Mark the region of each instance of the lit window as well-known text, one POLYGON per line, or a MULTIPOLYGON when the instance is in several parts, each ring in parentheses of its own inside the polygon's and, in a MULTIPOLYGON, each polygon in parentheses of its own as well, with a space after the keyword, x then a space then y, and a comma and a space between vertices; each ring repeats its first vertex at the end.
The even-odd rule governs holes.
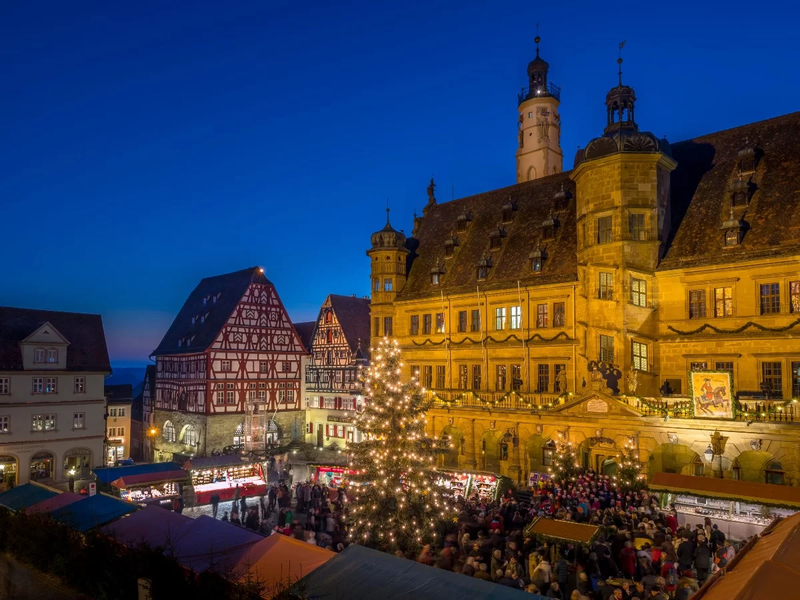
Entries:
POLYGON ((565 303, 561 302, 554 302, 553 305, 553 327, 564 327, 565 307, 565 303))
POLYGON ((50 363, 57 363, 58 361, 58 350, 53 348, 47 350, 47 362, 50 363))
POLYGON ((390 278, 388 278, 384 280, 384 292, 388 292, 392 291, 393 287, 393 280, 390 278))
POLYGON ((522 383, 521 374, 521 365, 517 364, 511 364, 511 386, 514 391, 518 391, 521 390, 522 383))
POLYGON ((517 330, 521 329, 521 306, 512 306, 510 310, 510 318, 511 316, 510 325, 511 330, 517 330))
POLYGON ((732 287, 724 287, 722 288, 715 288, 714 292, 715 304, 715 317, 727 317, 733 315, 732 304, 733 306, 732 291, 732 287))
POLYGON ((646 240, 645 218, 645 214, 629 214, 629 231, 631 239, 637 241, 642 241, 646 240))
POLYGON ((613 337, 605 335, 600 335, 600 362, 613 363, 614 359, 614 342, 613 337))
POLYGON ((730 247, 738 245, 739 243, 740 234, 738 230, 734 229, 730 229, 725 232, 725 236, 724 241, 726 246, 730 247))
POLYGON ((537 305, 537 328, 544 328, 548 327, 549 318, 548 317, 548 304, 543 303, 537 305))
POLYGON ((5 433, 9 433, 10 429, 10 416, 0 416, 0 434, 5 433))
POLYGON ((445 333, 445 326, 444 313, 436 313, 436 333, 445 333))
POLYGON ((800 312, 800 281, 793 281, 789 282, 790 298, 790 305, 789 307, 791 312, 796 313, 800 312))
POLYGON ((51 394, 53 393, 57 393, 57 378, 47 378, 46 381, 45 393, 51 394))
POLYGON ((708 370, 708 363, 703 361, 698 361, 700 362, 691 362, 690 365, 690 371, 703 371, 708 370))
POLYGON ((506 307, 500 307, 495 309, 495 330, 504 330, 506 321, 506 307))
POLYGON ((648 371, 648 349, 646 344, 633 341, 632 346, 633 368, 637 370, 644 371, 648 371))
POLYGON ((0 379, 0 394, 10 394, 10 378, 4 377, 0 379))
POLYGON ((165 441, 173 443, 176 441, 176 434, 175 429, 173 424, 169 421, 165 421, 162 434, 165 441))
POLYGON ((598 244, 603 244, 612 242, 612 216, 607 216, 605 217, 601 217, 597 219, 597 240, 598 244))
POLYGON ((191 446, 197 446, 198 439, 197 430, 191 425, 187 425, 184 431, 183 441, 184 445, 191 446))
POLYGON ((542 268, 542 259, 538 257, 535 257, 531 259, 531 268, 532 272, 537 272, 535 273, 541 272, 542 268))
POLYGON ((468 389, 468 365, 459 365, 459 388, 464 390, 468 389))
POLYGON ((647 303, 646 288, 646 280, 631 277, 631 303, 636 306, 641 307, 646 307, 647 303))
POLYGON ((438 285, 440 282, 440 273, 436 272, 432 273, 431 274, 431 283, 434 285, 438 285))
POLYGON ((598 295, 599 299, 608 300, 613 300, 613 273, 600 272, 599 275, 599 293, 598 295))

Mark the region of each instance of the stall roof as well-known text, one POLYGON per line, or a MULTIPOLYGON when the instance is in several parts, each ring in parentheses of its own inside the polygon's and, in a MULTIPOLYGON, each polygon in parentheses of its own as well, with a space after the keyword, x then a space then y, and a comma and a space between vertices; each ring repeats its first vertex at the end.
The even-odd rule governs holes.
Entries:
POLYGON ((60 508, 88 498, 89 496, 77 494, 70 492, 62 492, 30 506, 26 509, 26 513, 50 513, 60 508))
POLYGON ((543 596, 524 593, 518 590, 436 568, 358 545, 350 545, 346 549, 302 579, 306 596, 316 598, 334 598, 344 600, 358 600, 366 598, 379 598, 383 600, 407 600, 411 598, 435 598, 439 600, 462 600, 466 598, 477 600, 546 600, 543 596))
POLYGON ((122 516, 137 510, 136 505, 102 494, 98 494, 81 501, 65 506, 53 511, 51 515, 54 519, 81 532, 85 532, 109 522, 122 516))
POLYGON ((800 508, 800 487, 794 487, 771 484, 742 481, 737 480, 666 473, 654 473, 648 488, 654 491, 662 491, 738 501, 754 504, 760 504, 795 507, 800 508))
POLYGON ((175 545, 189 525, 194 522, 192 518, 157 506, 151 505, 121 518, 103 527, 101 531, 105 534, 116 539, 119 543, 129 546, 135 546, 145 544, 151 547, 159 547, 171 548, 175 545))
POLYGON ((122 490, 133 486, 140 486, 169 482, 187 480, 190 476, 183 470, 176 467, 174 470, 152 473, 145 473, 134 475, 125 475, 110 482, 112 486, 122 490))
POLYGON ((57 495, 57 492, 50 489, 34 483, 28 483, 14 488, 0 494, 0 505, 15 511, 27 508, 42 501, 57 495))
POLYGON ((111 482, 121 477, 149 473, 154 473, 168 471, 181 468, 176 463, 170 462, 161 462, 163 463, 142 464, 138 465, 115 467, 109 467, 93 469, 94 474, 100 483, 107 485, 111 482))
POLYGON ((198 573, 213 568, 218 571, 227 571, 235 565, 244 552, 265 537, 244 528, 204 515, 192 521, 185 529, 181 530, 172 550, 172 554, 180 564, 198 573))
POLYGON ((336 556, 334 552, 307 543, 285 535, 276 533, 257 542, 242 553, 233 571, 242 577, 248 576, 266 585, 266 594, 269 598, 276 592, 275 585, 288 580, 294 581, 308 574, 336 556))
POLYGON ((182 465, 185 470, 195 470, 213 468, 242 465, 245 462, 240 455, 223 455, 189 459, 182 465))
POLYGON ((538 535, 586 544, 590 543, 599 531, 599 526, 583 524, 567 521, 544 518, 537 518, 525 531, 526 536, 538 535))
POLYGON ((785 598, 791 595, 789 590, 800 588, 800 514, 796 514, 779 522, 773 527, 768 528, 754 544, 740 552, 734 559, 729 567, 721 571, 710 580, 691 598, 699 600, 753 600, 759 598, 785 598))

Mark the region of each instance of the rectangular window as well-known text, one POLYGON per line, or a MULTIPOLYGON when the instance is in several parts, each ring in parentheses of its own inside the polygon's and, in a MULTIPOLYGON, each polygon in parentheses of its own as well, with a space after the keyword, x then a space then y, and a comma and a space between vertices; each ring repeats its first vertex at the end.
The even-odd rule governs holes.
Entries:
POLYGON ((380 280, 379 278, 375 278, 374 280, 373 278, 373 290, 377 292, 378 291, 380 291, 380 280))
MULTIPOLYGON (((215 400, 216 404, 221 405, 219 404, 224 404, 225 400, 224 399, 225 395, 225 391, 217 391, 215 395, 215 400)), ((221 385, 223 384, 218 384, 221 385)))
POLYGON ((45 360, 45 352, 43 348, 37 348, 34 352, 34 362, 37 363, 43 363, 45 360))
POLYGON ((282 372, 286 373, 287 372, 291 372, 291 362, 287 361, 282 361, 282 372))
POLYGON ((47 352, 47 362, 50 363, 57 363, 58 361, 58 350, 56 349, 48 349, 47 352))
POLYGON ((789 281, 790 303, 789 307, 791 312, 796 313, 800 313, 800 281, 789 281))
POLYGON ((110 438, 114 438, 116 435, 116 428, 112 427, 110 427, 109 429, 108 427, 108 432, 107 437, 110 438))
POLYGON ((495 330, 504 330, 506 322, 506 309, 504 306, 499 308, 495 308, 495 330))
POLYGON ((608 300, 613 300, 613 273, 599 272, 599 278, 598 295, 599 299, 608 300))
POLYGON ((771 283, 769 284, 762 284, 760 287, 760 304, 761 314, 772 314, 780 312, 780 287, 778 283, 771 283))
POLYGON ((459 365, 459 389, 465 390, 468 389, 468 365, 459 365))
POLYGON ((227 393, 226 400, 227 404, 235 404, 235 391, 228 391, 227 393))
POLYGON ((424 314, 423 317, 423 334, 430 334, 432 330, 432 314, 424 314))
POLYGON ((631 277, 631 303, 636 306, 641 307, 647 307, 646 280, 631 277))
POLYGON ((473 309, 471 315, 471 332, 478 332, 481 330, 481 326, 480 311, 477 309, 473 309))
POLYGON ((436 389, 445 389, 446 383, 446 377, 445 366, 441 365, 436 367, 436 389))
POLYGON ((689 290, 689 319, 698 318, 706 318, 706 294, 705 290, 689 290))
POLYGON ((32 380, 32 394, 39 394, 44 392, 44 379, 35 377, 32 380))
POLYGON ((422 383, 423 387, 428 388, 428 389, 432 388, 433 378, 433 367, 430 365, 424 365, 423 368, 423 379, 422 383))
POLYGON ((0 416, 0 434, 5 433, 9 433, 10 429, 10 416, 0 416))
POLYGON ((2 377, 0 380, 0 394, 10 394, 10 378, 2 377))
POLYGON ((605 216, 597 219, 597 240, 598 244, 604 244, 612 242, 612 216, 605 216))
POLYGON ((419 315, 410 315, 410 335, 419 335, 419 315))
POLYGON ((599 357, 601 362, 612 363, 614 362, 614 341, 613 337, 605 335, 600 335, 600 353, 599 357))
POLYGON ((117 434, 119 437, 123 437, 125 435, 125 431, 124 427, 119 427, 117 433, 117 434))
POLYGON ((380 321, 379 317, 374 317, 373 320, 373 335, 377 337, 380 336, 380 321))
POLYGON ((125 408, 120 408, 118 412, 118 416, 123 417, 125 416, 125 408))
POLYGON ((521 372, 521 365, 517 364, 511 364, 511 386, 512 390, 517 391, 521 390, 522 385, 521 372))
POLYGON ((800 397, 800 362, 794 360, 791 364, 792 392, 792 397, 796 398, 800 397))
POLYGON ((704 361, 700 361, 698 362, 691 362, 690 365, 690 370, 693 371, 701 371, 708 370, 708 363, 704 361))
POLYGON ((222 360, 220 370, 224 372, 228 372, 231 371, 231 361, 229 360, 222 360))
POLYGON ((259 371, 262 373, 266 373, 267 371, 267 361, 259 361, 259 371))
POLYGON ((335 398, 329 397, 324 397, 323 400, 323 408, 326 409, 335 409, 336 404, 335 403, 335 398))
POLYGON ((467 331, 467 311, 458 311, 458 332, 462 333, 467 331))
POLYGON ((561 389, 561 385, 559 381, 559 376, 561 372, 566 370, 566 364, 554 364, 554 392, 561 393, 567 391, 561 389))
POLYGON ((720 371, 725 371, 733 374, 734 370, 734 363, 729 361, 722 362, 715 362, 715 370, 720 371))
POLYGON ((481 390, 481 365, 472 365, 472 390, 481 390))
POLYGON ((633 369, 641 371, 648 371, 648 348, 646 344, 634 341, 632 343, 632 353, 633 369))
POLYGON ((444 313, 436 313, 436 333, 445 333, 445 326, 444 313))
POLYGON ((782 396, 782 362, 764 362, 762 365, 762 388, 764 391, 768 391, 773 395, 778 396, 782 396))
POLYGON ((417 365, 411 365, 410 368, 411 378, 419 380, 420 376, 420 367, 417 365))
POLYGON ((43 431, 44 427, 44 415, 34 414, 32 416, 31 431, 43 431))
POLYGON ((384 335, 387 336, 392 336, 393 332, 392 331, 392 317, 384 317, 383 322, 384 335))
POLYGON ((505 365, 496 365, 496 390, 503 391, 506 389, 507 382, 506 367, 505 365))
POLYGON ((537 305, 537 328, 547 328, 549 320, 548 317, 548 304, 544 303, 537 305))
POLYGON ((715 317, 728 317, 733 315, 733 308, 732 287, 723 287, 721 288, 715 288, 714 290, 715 308, 714 306, 715 313, 715 317))
POLYGON ((561 302, 553 302, 553 327, 563 327, 565 320, 565 303, 561 302))
POLYGON ((646 240, 645 219, 645 214, 629 214, 629 231, 632 240, 641 241, 646 240))
POLYGON ((53 393, 57 393, 57 378, 47 378, 46 381, 45 392, 49 394, 53 393))
POLYGON ((510 318, 511 316, 510 325, 511 330, 517 330, 521 329, 521 320, 522 316, 521 311, 521 306, 512 306, 510 309, 510 318))
POLYGON ((537 368, 537 392, 542 393, 549 391, 549 383, 550 369, 548 364, 539 364, 537 368))
POLYGON ((393 280, 390 278, 388 278, 384 280, 384 292, 388 292, 392 291, 393 287, 393 280))
POLYGON ((109 416, 114 417, 118 416, 117 415, 117 409, 115 408, 110 408, 109 411, 109 416))

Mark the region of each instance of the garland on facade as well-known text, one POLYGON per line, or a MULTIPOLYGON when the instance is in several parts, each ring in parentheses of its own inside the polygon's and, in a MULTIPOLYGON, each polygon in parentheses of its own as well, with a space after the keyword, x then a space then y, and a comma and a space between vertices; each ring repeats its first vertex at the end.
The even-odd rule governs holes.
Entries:
POLYGON ((621 488, 624 493, 639 491, 646 486, 646 481, 645 476, 642 472, 643 464, 639 459, 639 454, 635 445, 630 441, 628 441, 617 456, 618 472, 613 479, 621 488))
POLYGON ((428 345, 439 346, 444 344, 449 341, 450 345, 457 346, 467 343, 484 345, 489 342, 498 343, 504 343, 513 340, 522 343, 523 341, 527 343, 537 341, 547 343, 555 341, 562 338, 568 341, 574 341, 563 331, 550 338, 547 338, 537 333, 524 340, 515 334, 511 334, 503 339, 496 339, 492 336, 488 336, 482 340, 475 340, 469 337, 466 337, 458 341, 453 341, 446 338, 437 342, 427 338, 421 342, 412 339, 412 343, 417 346, 423 346, 428 345))
POLYGON ((708 323, 701 326, 694 330, 688 331, 682 331, 668 325, 668 329, 674 333, 687 336, 697 334, 709 329, 719 334, 739 334, 752 327, 764 332, 776 333, 785 332, 795 327, 800 324, 800 318, 784 327, 767 327, 754 322, 750 321, 738 328, 728 330, 722 329, 708 323))

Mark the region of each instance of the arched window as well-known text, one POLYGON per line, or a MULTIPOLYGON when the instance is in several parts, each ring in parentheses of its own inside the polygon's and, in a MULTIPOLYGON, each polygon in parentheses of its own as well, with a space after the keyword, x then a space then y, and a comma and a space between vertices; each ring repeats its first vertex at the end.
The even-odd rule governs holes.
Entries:
POLYGON ((784 472, 781 463, 776 461, 772 461, 767 466, 765 470, 765 480, 767 484, 784 485, 784 472))
POLYGON ((692 471, 693 475, 702 477, 704 474, 704 466, 702 461, 700 457, 696 456, 692 463, 692 471))
POLYGON ((175 428, 171 421, 167 420, 164 424, 163 429, 163 437, 166 442, 174 443, 176 440, 176 433, 175 428))
POLYGON ((741 467, 738 461, 738 459, 735 459, 732 465, 732 475, 734 480, 741 480, 741 467))
POLYGON ((191 425, 187 425, 184 430, 183 437, 183 441, 184 445, 191 446, 198 446, 198 435, 197 431, 195 427, 191 425))

